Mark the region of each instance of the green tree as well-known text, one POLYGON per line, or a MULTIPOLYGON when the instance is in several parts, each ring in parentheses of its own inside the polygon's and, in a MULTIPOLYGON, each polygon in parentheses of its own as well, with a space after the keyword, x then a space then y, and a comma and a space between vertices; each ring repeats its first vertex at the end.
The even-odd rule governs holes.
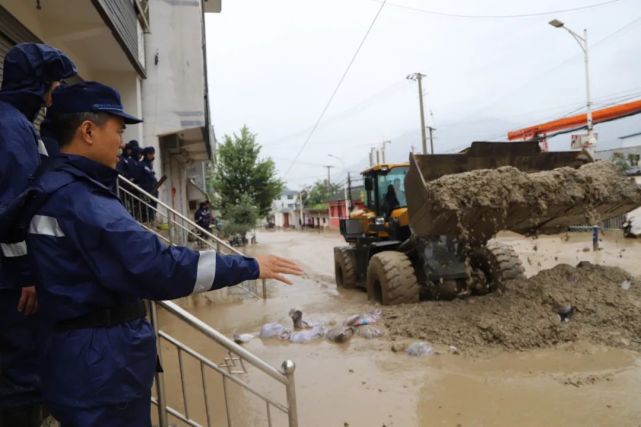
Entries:
POLYGON ((246 233, 255 228, 258 218, 258 208, 253 204, 249 195, 243 194, 235 205, 228 205, 226 213, 223 217, 225 221, 223 228, 227 236, 231 236, 235 234, 240 234, 243 240, 246 241, 246 233))
POLYGON ((332 195, 339 191, 341 187, 336 184, 328 184, 326 180, 322 181, 317 181, 305 195, 303 199, 306 208, 319 209, 325 208, 332 195))
POLYGON ((259 159, 261 147, 256 141, 256 136, 244 125, 239 134, 225 135, 223 143, 218 146, 215 170, 211 183, 216 194, 214 200, 217 207, 221 209, 223 217, 228 217, 230 208, 240 204, 242 195, 248 196, 251 204, 257 208, 259 217, 264 217, 269 213, 272 202, 282 191, 284 187, 283 182, 277 178, 275 164, 271 159, 259 159))

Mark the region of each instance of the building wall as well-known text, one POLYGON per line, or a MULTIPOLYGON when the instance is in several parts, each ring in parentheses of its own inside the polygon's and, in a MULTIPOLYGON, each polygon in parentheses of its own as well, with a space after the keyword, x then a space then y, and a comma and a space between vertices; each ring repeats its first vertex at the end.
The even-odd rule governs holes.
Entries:
MULTIPOLYGON (((8 11, 41 40, 65 52, 74 62, 82 79, 98 81, 113 87, 120 92, 124 107, 129 113, 142 117, 142 102, 141 79, 138 74, 127 60, 110 31, 89 0, 50 0, 42 3, 43 10, 37 11, 34 2, 21 0, 3 0, 2 4, 8 11), (111 63, 103 64, 96 63, 90 54, 100 50, 114 59, 111 63), (62 17, 60 8, 65 5, 76 12, 76 18, 62 17)), ((144 124, 127 127, 123 138, 142 140, 144 124)))
POLYGON ((622 143, 623 148, 633 147, 641 145, 641 134, 621 139, 622 143))
POLYGON ((157 164, 162 165, 162 169, 158 174, 167 176, 168 182, 160 188, 160 198, 181 212, 186 212, 187 200, 185 181, 185 170, 189 160, 171 153, 159 144, 159 136, 180 132, 182 129, 205 126, 205 111, 204 96, 205 92, 203 51, 200 2, 183 2, 153 1, 150 6, 150 33, 145 35, 146 69, 147 77, 142 83, 143 102, 142 109, 145 123, 143 139, 146 145, 154 145, 157 149, 157 164))

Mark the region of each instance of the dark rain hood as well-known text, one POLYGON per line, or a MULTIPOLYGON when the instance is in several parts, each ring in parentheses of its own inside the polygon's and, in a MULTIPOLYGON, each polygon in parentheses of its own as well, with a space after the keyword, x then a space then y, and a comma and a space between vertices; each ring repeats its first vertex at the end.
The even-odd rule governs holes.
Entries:
POLYGON ((52 82, 71 77, 78 73, 73 61, 59 50, 44 44, 28 43, 23 43, 15 46, 7 54, 4 61, 4 68, 2 85, 0 91, 0 100, 9 103, 23 113, 32 122, 44 104, 44 96, 52 82))

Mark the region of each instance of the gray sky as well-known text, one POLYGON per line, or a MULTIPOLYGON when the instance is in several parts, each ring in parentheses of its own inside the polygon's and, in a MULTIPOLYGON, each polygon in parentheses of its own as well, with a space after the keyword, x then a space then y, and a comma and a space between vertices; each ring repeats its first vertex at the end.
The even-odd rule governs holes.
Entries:
MULTIPOLYGON (((452 151, 474 140, 499 138, 509 130, 580 111, 586 100, 582 50, 566 31, 546 25, 555 16, 577 32, 588 27, 593 99, 597 107, 633 96, 641 99, 641 0, 624 0, 585 10, 519 18, 459 18, 426 13, 401 7, 465 15, 504 15, 538 13, 597 4, 606 0, 487 0, 483 1, 397 0, 387 3, 321 124, 285 179, 294 190, 325 176, 324 164, 336 164, 335 175, 340 180, 342 166, 327 154, 343 157, 350 171, 365 164, 369 147, 384 140, 393 140, 389 149, 392 160, 406 160, 411 145, 420 146, 417 84, 406 80, 405 75, 418 71, 425 73, 426 108, 434 114, 427 119, 437 129, 436 152, 452 151)), ((213 121, 219 140, 246 124, 257 135, 265 156, 272 156, 282 177, 287 171, 346 68, 382 1, 374 0, 223 0, 223 13, 206 16, 213 121)), ((641 129, 641 115, 626 120, 626 129, 641 129)), ((554 148, 569 149, 569 135, 555 140, 554 148)), ((601 141, 603 147, 616 144, 616 129, 601 141)))

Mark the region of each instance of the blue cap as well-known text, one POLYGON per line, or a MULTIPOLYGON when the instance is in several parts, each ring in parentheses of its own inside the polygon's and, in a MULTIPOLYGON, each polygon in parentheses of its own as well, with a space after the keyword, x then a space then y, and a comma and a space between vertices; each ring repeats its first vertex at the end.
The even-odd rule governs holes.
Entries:
POLYGON ((6 91, 33 87, 39 84, 46 91, 50 83, 71 77, 78 73, 72 60, 59 50, 48 45, 35 43, 21 43, 9 50, 4 59, 2 89, 6 91))
POLYGON ((105 113, 121 117, 126 124, 134 124, 142 122, 142 119, 137 118, 125 112, 122 105, 120 95, 115 89, 97 82, 89 81, 79 83, 66 86, 62 86, 53 92, 53 104, 50 108, 52 114, 62 114, 92 112, 97 113, 105 113))
POLYGON ((155 148, 153 146, 144 147, 142 151, 143 155, 150 154, 155 154, 155 148))

